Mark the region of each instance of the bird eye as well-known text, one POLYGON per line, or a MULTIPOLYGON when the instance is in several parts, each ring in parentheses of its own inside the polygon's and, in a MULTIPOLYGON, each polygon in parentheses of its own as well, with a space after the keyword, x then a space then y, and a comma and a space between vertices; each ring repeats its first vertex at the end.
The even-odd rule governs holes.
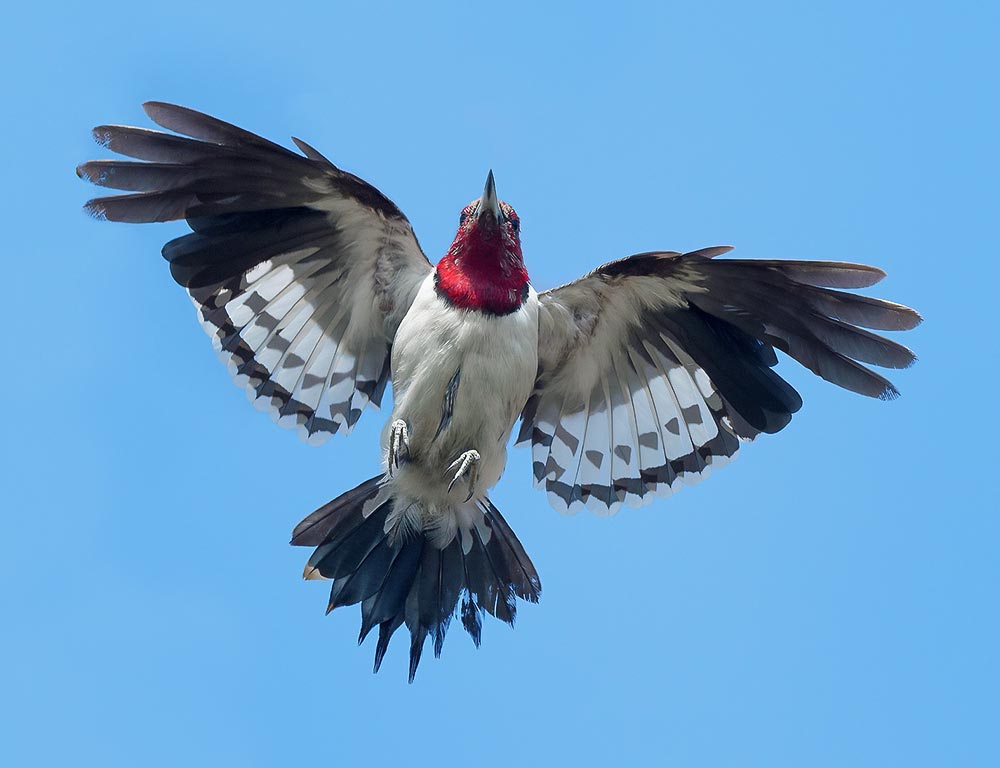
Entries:
POLYGON ((463 211, 460 215, 460 226, 464 225, 468 219, 469 215, 466 211, 463 211))
POLYGON ((511 217, 509 220, 512 227, 515 233, 519 233, 520 228, 520 224, 519 219, 515 217, 511 217))

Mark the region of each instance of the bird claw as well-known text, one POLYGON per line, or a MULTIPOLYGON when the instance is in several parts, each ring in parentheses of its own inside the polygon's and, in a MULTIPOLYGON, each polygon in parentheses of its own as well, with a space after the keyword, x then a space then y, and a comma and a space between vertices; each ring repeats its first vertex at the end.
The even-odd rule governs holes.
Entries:
POLYGON ((408 444, 409 438, 408 428, 405 421, 401 419, 395 419, 390 426, 390 433, 388 443, 388 455, 387 462, 389 475, 393 476, 393 471, 399 467, 404 451, 406 461, 410 457, 408 444))
POLYGON ((461 454, 448 468, 448 471, 455 470, 455 473, 448 487, 449 494, 459 480, 467 476, 467 480, 469 491, 468 495, 465 500, 467 502, 472 499, 478 479, 480 454, 475 449, 470 449, 461 454))

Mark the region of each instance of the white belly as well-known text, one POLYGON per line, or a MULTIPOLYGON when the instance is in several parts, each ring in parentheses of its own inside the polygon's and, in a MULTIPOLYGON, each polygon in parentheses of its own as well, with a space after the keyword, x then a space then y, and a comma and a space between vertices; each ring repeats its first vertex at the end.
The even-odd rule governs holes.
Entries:
MULTIPOLYGON (((479 476, 474 492, 478 497, 498 481, 506 463, 506 444, 513 426, 532 390, 537 369, 538 299, 533 289, 521 309, 501 317, 453 308, 436 294, 433 273, 422 285, 410 309, 397 330, 392 351, 393 420, 402 419, 408 423, 410 459, 397 473, 397 481, 409 496, 444 500, 450 476, 447 467, 464 451, 474 449, 480 453, 479 476), (460 376, 448 419, 444 418, 446 392, 457 371, 460 376)), ((462 498, 469 492, 465 488, 454 493, 462 498)), ((382 434, 385 447, 387 431, 382 434)))

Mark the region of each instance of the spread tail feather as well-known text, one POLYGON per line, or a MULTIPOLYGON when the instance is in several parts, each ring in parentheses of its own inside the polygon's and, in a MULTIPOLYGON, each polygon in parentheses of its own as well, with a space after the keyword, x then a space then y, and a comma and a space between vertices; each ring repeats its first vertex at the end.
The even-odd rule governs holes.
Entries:
POLYGON ((377 673, 393 633, 405 623, 410 633, 409 679, 412 683, 428 635, 432 638, 435 657, 440 656, 446 632, 454 614, 459 613, 464 627, 478 647, 484 612, 512 625, 516 615, 516 598, 537 603, 541 590, 539 578, 524 549, 495 506, 486 497, 465 503, 462 518, 476 521, 468 528, 460 526, 450 541, 442 544, 429 532, 393 524, 396 504, 391 485, 382 475, 370 479, 316 510, 294 528, 291 544, 316 547, 304 570, 304 578, 333 580, 327 611, 361 602, 362 619, 359 643, 378 625, 374 669, 377 673))

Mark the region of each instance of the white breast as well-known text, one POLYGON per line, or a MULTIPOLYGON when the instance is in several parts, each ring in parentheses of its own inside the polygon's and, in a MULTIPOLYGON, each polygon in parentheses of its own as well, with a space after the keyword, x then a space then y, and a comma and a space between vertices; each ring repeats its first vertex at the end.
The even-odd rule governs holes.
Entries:
POLYGON ((481 455, 476 495, 497 483, 506 461, 506 444, 512 427, 531 392, 537 368, 538 302, 536 291, 529 289, 529 296, 520 309, 508 315, 496 316, 453 308, 436 293, 433 273, 425 280, 396 334, 392 351, 393 419, 403 418, 409 426, 411 463, 398 476, 407 486, 418 484, 434 496, 447 486, 446 468, 460 453, 473 448, 481 455), (457 371, 460 377, 448 426, 439 433, 448 385, 457 371))

